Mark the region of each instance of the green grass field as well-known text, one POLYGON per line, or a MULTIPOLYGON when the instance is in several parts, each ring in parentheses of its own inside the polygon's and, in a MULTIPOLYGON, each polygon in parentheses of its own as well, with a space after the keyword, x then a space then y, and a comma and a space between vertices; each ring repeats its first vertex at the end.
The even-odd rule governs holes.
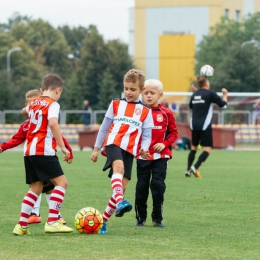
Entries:
MULTIPOLYGON (((28 189, 24 179, 23 157, 22 152, 5 152, 0 155, 0 172, 1 176, 0 191, 0 259, 56 259, 169 259, 260 259, 260 252, 259 245, 260 241, 259 172, 259 152, 243 151, 221 151, 214 151, 200 170, 202 178, 185 178, 184 174, 188 152, 174 152, 174 157, 169 163, 164 208, 164 220, 165 228, 161 229, 152 227, 150 215, 151 211, 151 202, 149 198, 148 216, 146 227, 135 228, 135 214, 134 210, 120 218, 112 217, 108 223, 108 235, 82 235, 75 230, 73 219, 78 210, 87 206, 95 207, 102 213, 111 194, 110 180, 102 170, 104 159, 101 155, 99 161, 95 164, 90 161, 90 152, 74 152, 75 158, 72 164, 68 165, 62 162, 63 169, 69 181, 69 186, 62 209, 62 213, 67 222, 68 226, 73 227, 75 231, 69 234, 44 234, 44 223, 47 217, 47 203, 43 194, 41 207, 42 223, 28 226, 32 235, 19 237, 13 235, 12 231, 19 218, 21 201, 28 189)), ((134 204, 136 174, 134 165, 133 170, 133 178, 129 184, 126 196, 127 200, 134 204)))

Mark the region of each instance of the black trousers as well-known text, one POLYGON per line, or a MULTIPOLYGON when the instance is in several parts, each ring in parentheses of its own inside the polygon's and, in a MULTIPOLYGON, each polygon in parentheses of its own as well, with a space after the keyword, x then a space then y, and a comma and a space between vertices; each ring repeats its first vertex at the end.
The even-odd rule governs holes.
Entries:
POLYGON ((145 221, 147 217, 147 201, 149 193, 149 186, 152 194, 153 204, 153 208, 151 216, 154 222, 161 222, 163 218, 162 215, 162 210, 164 199, 164 195, 166 188, 165 182, 167 169, 167 164, 168 158, 161 159, 154 160, 145 160, 137 159, 137 180, 135 197, 135 201, 136 219, 145 221))

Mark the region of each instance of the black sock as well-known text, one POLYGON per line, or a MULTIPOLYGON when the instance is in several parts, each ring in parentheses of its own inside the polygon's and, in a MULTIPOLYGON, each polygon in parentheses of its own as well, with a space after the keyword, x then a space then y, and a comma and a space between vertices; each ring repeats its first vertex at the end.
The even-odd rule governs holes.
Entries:
POLYGON ((198 160, 194 166, 197 170, 201 165, 202 163, 206 161, 206 160, 209 155, 209 153, 205 151, 203 151, 199 157, 198 160))
POLYGON ((197 151, 193 150, 190 150, 190 152, 188 158, 188 165, 187 172, 189 170, 192 165, 193 162, 195 158, 195 155, 197 151))

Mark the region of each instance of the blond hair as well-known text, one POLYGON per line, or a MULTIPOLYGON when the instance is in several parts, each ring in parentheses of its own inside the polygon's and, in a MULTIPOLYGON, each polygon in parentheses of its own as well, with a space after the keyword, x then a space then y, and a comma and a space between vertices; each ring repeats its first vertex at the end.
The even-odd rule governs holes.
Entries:
POLYGON ((36 89, 32 89, 34 90, 29 90, 25 95, 25 99, 27 100, 29 98, 33 98, 40 97, 40 91, 36 89))
POLYGON ((144 86, 152 86, 157 88, 160 93, 164 92, 163 91, 163 86, 162 82, 156 79, 149 79, 145 81, 144 86))

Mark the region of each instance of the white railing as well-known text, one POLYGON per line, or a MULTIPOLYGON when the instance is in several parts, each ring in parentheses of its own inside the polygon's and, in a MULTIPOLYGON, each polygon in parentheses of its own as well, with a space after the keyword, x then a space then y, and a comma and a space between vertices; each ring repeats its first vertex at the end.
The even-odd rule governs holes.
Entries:
MULTIPOLYGON (((241 124, 252 124, 254 120, 255 115, 255 111, 238 110, 230 111, 229 110, 219 111, 215 110, 217 111, 213 111, 213 116, 215 115, 214 119, 215 118, 213 123, 220 124, 234 123, 241 124), (244 119, 240 122, 237 122, 238 119, 235 118, 239 117, 239 116, 244 119), (230 116, 230 119, 227 117, 230 116)), ((60 121, 58 121, 62 124, 67 124, 67 116, 72 114, 77 115, 90 114, 90 124, 94 124, 101 123, 103 119, 98 118, 99 115, 104 115, 106 112, 106 110, 84 111, 86 110, 63 110, 65 111, 60 111, 60 121)), ((5 124, 7 120, 6 119, 7 115, 16 114, 20 115, 22 111, 18 110, 3 110, 5 111, 0 111, 0 124, 5 124)), ((182 112, 184 116, 183 117, 185 122, 189 122, 191 115, 191 114, 190 110, 186 110, 182 111, 182 112)), ((180 121, 184 121, 180 118, 180 112, 176 113, 176 120, 180 121)), ((80 118, 78 124, 83 123, 81 119, 80 118)), ((17 124, 22 122, 12 122, 13 124, 17 124)))

